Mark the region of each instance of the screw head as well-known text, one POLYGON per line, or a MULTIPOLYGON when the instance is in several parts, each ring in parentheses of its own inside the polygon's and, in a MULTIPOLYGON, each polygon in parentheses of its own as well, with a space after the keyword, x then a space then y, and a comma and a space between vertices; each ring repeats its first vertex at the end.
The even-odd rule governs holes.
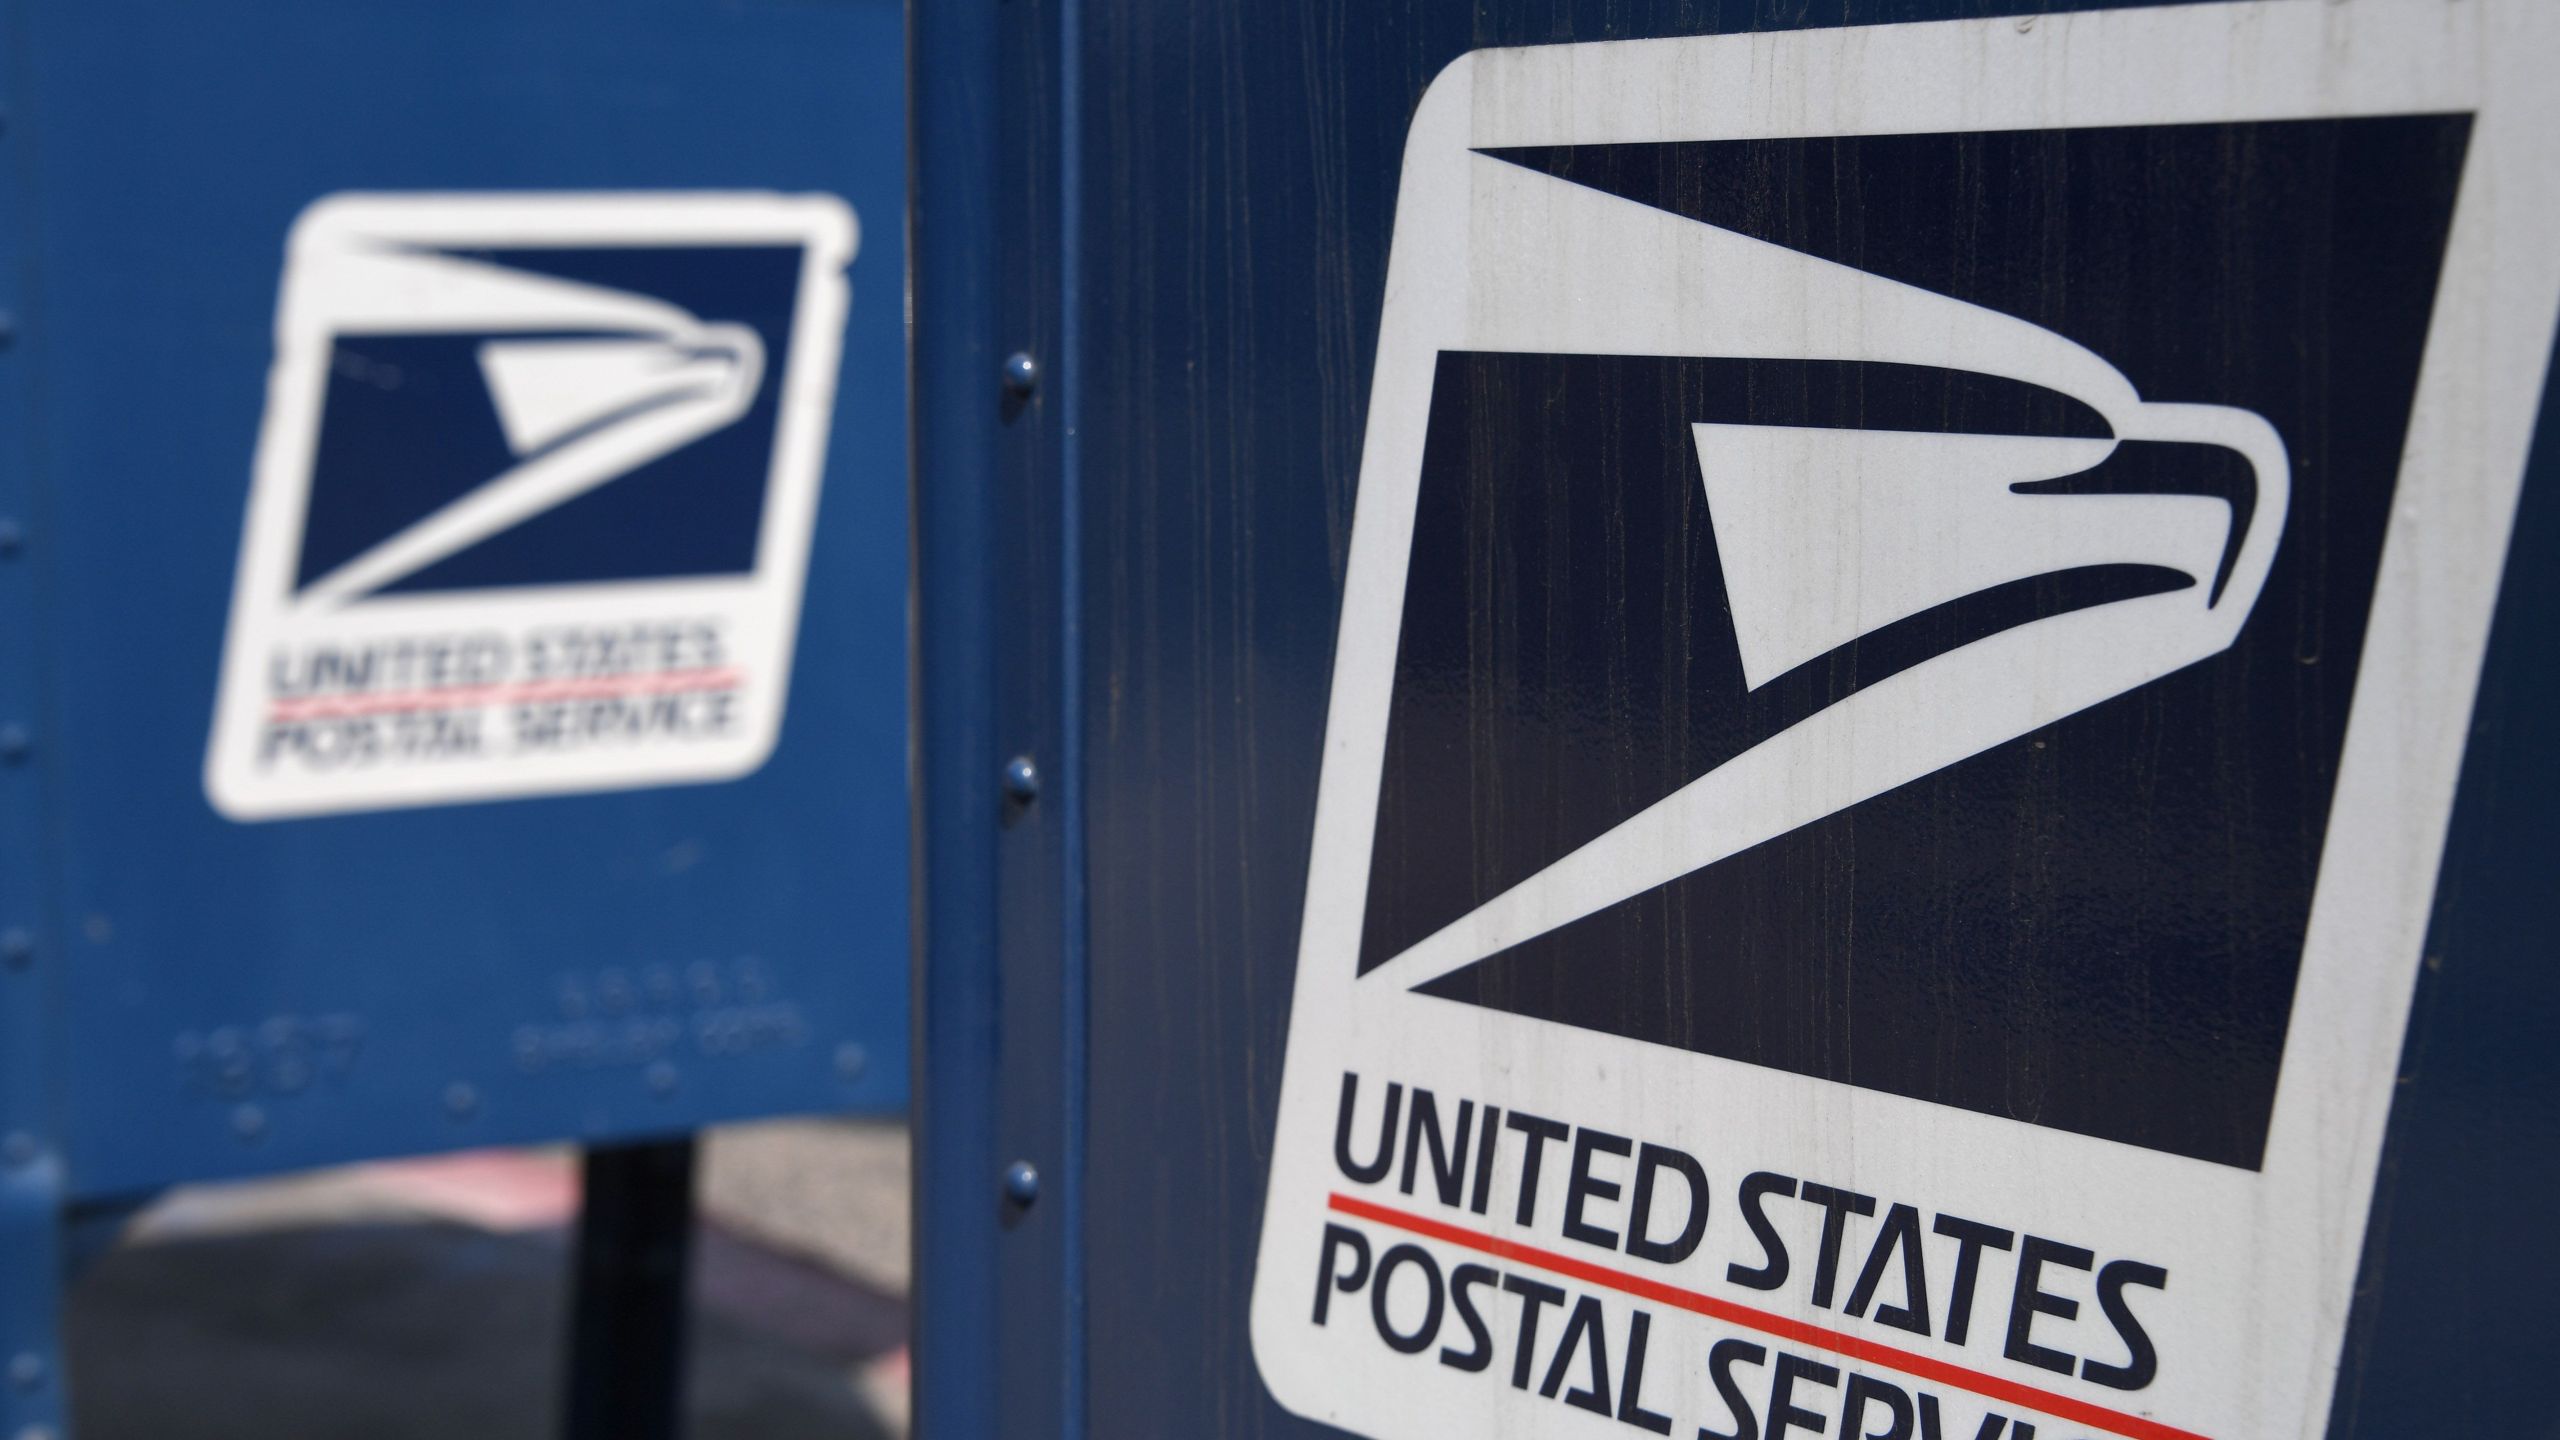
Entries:
POLYGON ((678 1072, 672 1064, 664 1061, 657 1061, 649 1065, 645 1073, 645 1084, 652 1094, 662 1097, 673 1095, 678 1087, 678 1072))
POLYGON ((1039 1193, 1040 1177, 1036 1167, 1027 1160, 1017 1160, 1007 1167, 1001 1180, 1004 1197, 1015 1206, 1027 1208, 1036 1201, 1039 1193))
POLYGON ((1035 763, 1028 755, 1017 755, 1005 764, 1002 774, 1003 787, 1007 797, 1018 803, 1027 804, 1037 798, 1041 779, 1035 763))
POLYGON ((7 1372, 10 1383, 20 1391, 33 1391, 43 1384, 49 1371, 45 1358, 35 1351, 23 1351, 13 1356, 8 1363, 7 1372))
POLYGON ((467 1082, 457 1081, 446 1086, 443 1097, 444 1107, 450 1115, 458 1119, 467 1118, 475 1114, 480 1106, 480 1097, 475 1087, 467 1082))
POLYGON ((844 1042, 836 1047, 834 1054, 834 1065, 840 1077, 848 1081, 860 1078, 867 1071, 868 1057, 866 1047, 854 1042, 844 1042))
POLYGON ((24 928, 12 927, 0 933, 0 965, 14 971, 21 971, 30 967, 35 955, 35 944, 33 935, 24 928))
POLYGON ((1039 379, 1039 364, 1027 351, 1016 351, 1006 358, 1002 366, 1003 381, 1007 391, 1016 397, 1027 397, 1036 389, 1039 379))
POLYGON ((23 760, 32 748, 32 734, 23 724, 0 724, 0 761, 14 763, 23 760))
POLYGON ((231 1125, 236 1137, 244 1143, 254 1143, 263 1137, 268 1127, 268 1119, 262 1108, 253 1104, 244 1104, 235 1108, 231 1116, 231 1125))
POLYGON ((20 522, 13 518, 0 517, 0 558, 14 557, 22 550, 24 543, 24 530, 20 522))

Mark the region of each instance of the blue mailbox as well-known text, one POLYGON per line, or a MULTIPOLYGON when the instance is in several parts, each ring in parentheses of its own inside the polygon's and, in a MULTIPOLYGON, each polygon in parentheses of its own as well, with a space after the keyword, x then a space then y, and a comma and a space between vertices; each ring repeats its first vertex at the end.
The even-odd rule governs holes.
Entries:
POLYGON ((2560 773, 2549 743, 2560 509, 2558 9, 2542 0, 1660 0, 938 0, 916 7, 917 456, 927 793, 917 1416, 935 1436, 1692 1436, 1739 1440, 2329 1440, 2547 1430, 2560 971, 2549 960, 2560 773), (1017 752, 1053 778, 999 830, 993 757, 1017 752), (1018 348, 1038 386, 1001 411, 989 383, 1018 348))
POLYGON ((891 0, 814 7, 327 5, 226 9, 9 3, 0 80, 0 632, 0 1349, 30 1358, 0 1401, 7 1428, 59 1422, 48 1319, 66 1217, 185 1181, 465 1145, 666 1136, 740 1116, 903 1107, 908 1065, 908 514, 903 329, 905 155, 900 7, 891 0))

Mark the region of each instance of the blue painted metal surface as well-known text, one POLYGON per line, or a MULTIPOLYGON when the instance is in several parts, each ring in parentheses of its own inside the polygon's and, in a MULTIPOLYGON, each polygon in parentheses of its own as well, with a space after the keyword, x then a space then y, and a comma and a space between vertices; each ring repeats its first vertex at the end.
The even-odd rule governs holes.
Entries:
POLYGON ((0 10, 0 313, 0 611, 0 905, 0 1366, 0 1428, 59 1424, 48 1314, 64 1206, 113 1201, 171 1183, 459 1146, 643 1136, 775 1112, 899 1110, 908 1090, 910 940, 904 18, 895 0, 831 4, 284 5, 243 12, 157 4, 11 2, 0 10), (849 202, 863 225, 786 717, 771 760, 736 782, 235 824, 205 798, 206 735, 268 377, 287 228, 319 197, 342 192, 711 190, 827 193, 849 202))
POLYGON ((10 148, 29 205, 7 232, 34 281, 11 364, 35 377, 35 502, 25 523, 52 674, 26 774, 45 778, 57 913, 27 919, 60 1006, 60 1141, 72 1193, 93 1197, 194 1178, 465 1144, 647 1133, 770 1111, 900 1106, 906 1074, 906 794, 901 15, 887 0, 835 7, 296 5, 245 16, 157 4, 17 6, 10 148), (316 198, 337 191, 766 189, 840 194, 865 220, 791 698, 780 748, 759 772, 732 783, 236 825, 208 807, 199 775, 288 226, 316 198), (769 1043, 714 1057, 690 1037, 749 1005, 781 1021, 769 1043), (589 1060, 529 1062, 521 1041, 562 1032, 589 1060), (635 1024, 685 1036, 669 1049, 619 1043, 635 1024))
MULTIPOLYGON (((1257 1377, 1245 1330, 1324 728, 1324 706, 1405 125, 1432 75, 1462 52, 1488 46, 2116 8, 1992 0, 1717 0, 1270 5, 1251 0, 992 0, 918 8, 920 485, 928 661, 928 774, 946 786, 929 822, 918 1413, 936 1433, 1291 1436, 1335 1433, 1280 1410, 1257 1377), (991 824, 1000 757, 1032 743, 1068 748, 1082 808, 1014 819, 1080 828, 1082 849, 1028 864, 1019 847, 1057 843, 991 824), (996 1176, 1017 1147, 1053 1175, 1052 1142, 1075 1158, 1082 1207, 1063 1243, 1046 1237, 1052 1197, 1011 1216, 996 1204, 996 1176), (1076 379, 1000 419, 998 357, 1031 341, 1047 373, 1076 379), (1020 635, 1060 624, 1076 654, 1060 675, 1020 635)), ((2545 680, 2528 655, 2554 623, 2548 512, 2560 465, 2547 434, 2533 462, 2479 721, 2446 873, 2444 968, 2424 980, 2332 1433, 2350 1437, 2541 1425, 2534 1356, 2560 1342, 2560 1323, 2529 1302, 2560 1261, 2530 1205, 2560 1170, 2560 1120, 2535 1022, 2559 1003, 2542 951, 2552 862, 2545 680)))
POLYGON ((2560 1028, 2560 972, 2550 962, 2553 909, 2549 877, 2560 870, 2560 755, 2546 738, 2556 699, 2550 638, 2560 618, 2560 369, 2548 381, 2495 614, 2373 1204, 2331 1428, 2332 1440, 2359 1440, 2467 1429, 2532 1429, 2545 1401, 2538 1373, 2560 1336, 2560 1320, 2535 1301, 2552 1280, 2553 1238, 2541 1197, 2560 1173, 2560 1057, 2550 1039, 2560 1028))
POLYGON ((920 787, 923 965, 919 1007, 915 1414, 920 1432, 953 1436, 1068 1433, 1082 1372, 1068 1357, 1084 1322, 1074 1282, 1077 1159, 1070 1132, 1081 1107, 1081 870, 1067 859, 1084 784, 1068 735, 1076 721, 1065 651, 1079 611, 1066 597, 1068 513, 1060 483, 1072 385, 1061 331, 1058 4, 972 2, 914 7, 917 502, 921 712, 927 743, 920 787), (1040 778, 1032 799, 1007 795, 1003 776, 1014 757, 1029 758, 1040 778), (1006 1176, 1019 1161, 1039 1174, 1030 1202, 1008 1197, 1006 1176), (1025 391, 1006 363, 1016 352, 1032 357, 1037 383, 1025 391))
POLYGON ((914 293, 938 318, 915 335, 914 380, 920 728, 927 738, 918 775, 919 943, 915 1184, 914 1406, 920 1429, 957 1435, 999 1434, 994 1415, 1015 1358, 992 1344, 1004 1293, 1012 1285, 996 1188, 1007 1164, 997 1136, 1000 983, 996 937, 996 826, 1006 814, 999 769, 1011 763, 995 712, 998 587, 990 543, 1000 521, 993 489, 1003 357, 1015 348, 1001 333, 994 250, 998 203, 989 176, 998 152, 999 25, 993 4, 920 6, 910 39, 914 112, 914 293))
POLYGON ((908 581, 905 388, 903 15, 893 0, 825 6, 284 6, 245 15, 153 4, 65 5, 8 5, 0 83, 0 313, 0 607, 22 619, 0 629, 0 748, 22 735, 24 754, 0 756, 0 1295, 0 1414, 8 1427, 60 1423, 50 1311, 65 1206, 115 1201, 168 1183, 466 1145, 658 1134, 756 1114, 903 1107, 909 1061, 908 581), (267 379, 287 229, 314 200, 336 192, 666 190, 814 191, 842 197, 863 222, 787 718, 772 759, 741 781, 241 825, 214 813, 202 783, 207 725, 267 379))
MULTIPOLYGON (((14 763, 0 762, 0 1428, 38 1440, 59 1430, 65 1406, 56 1289, 63 1265, 61 1217, 66 1194, 60 1127, 61 977, 57 888, 59 872, 42 802, 46 765, 30 750, 14 763)), ((11 13, 0 51, 0 317, 0 485, 0 612, 19 619, 0 627, 0 729, 14 728, 32 747, 35 718, 43 713, 42 628, 25 620, 38 612, 37 562, 27 534, 36 521, 40 388, 23 331, 34 319, 36 260, 29 242, 37 184, 23 125, 30 75, 20 16, 11 13)))

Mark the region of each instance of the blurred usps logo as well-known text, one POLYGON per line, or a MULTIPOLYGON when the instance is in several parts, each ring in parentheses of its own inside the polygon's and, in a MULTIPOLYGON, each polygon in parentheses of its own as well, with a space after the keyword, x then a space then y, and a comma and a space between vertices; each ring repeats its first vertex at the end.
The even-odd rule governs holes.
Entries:
POLYGON ((273 366, 207 763, 207 792, 225 813, 250 818, 729 778, 755 769, 779 735, 857 239, 853 214, 833 196, 673 194, 340 196, 314 204, 293 229, 281 289, 273 366))

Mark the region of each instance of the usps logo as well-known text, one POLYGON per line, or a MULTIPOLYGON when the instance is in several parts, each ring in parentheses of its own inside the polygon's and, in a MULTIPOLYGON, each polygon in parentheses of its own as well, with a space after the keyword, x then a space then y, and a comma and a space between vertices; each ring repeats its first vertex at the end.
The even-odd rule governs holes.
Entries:
POLYGON ((259 443, 206 769, 208 796, 241 820, 735 778, 759 767, 779 736, 835 388, 857 226, 838 198, 744 193, 331 196, 305 211, 288 241, 266 418, 259 443))
POLYGON ((2528 3, 2227 4, 1474 52, 1434 80, 1408 132, 1369 402, 1251 1322, 1261 1374, 1289 1409, 1382 1440, 1461 1434, 2217 1439, 2320 1434, 2465 727, 2560 297, 2553 98, 2527 62, 2560 46, 2560 11, 2528 3))

